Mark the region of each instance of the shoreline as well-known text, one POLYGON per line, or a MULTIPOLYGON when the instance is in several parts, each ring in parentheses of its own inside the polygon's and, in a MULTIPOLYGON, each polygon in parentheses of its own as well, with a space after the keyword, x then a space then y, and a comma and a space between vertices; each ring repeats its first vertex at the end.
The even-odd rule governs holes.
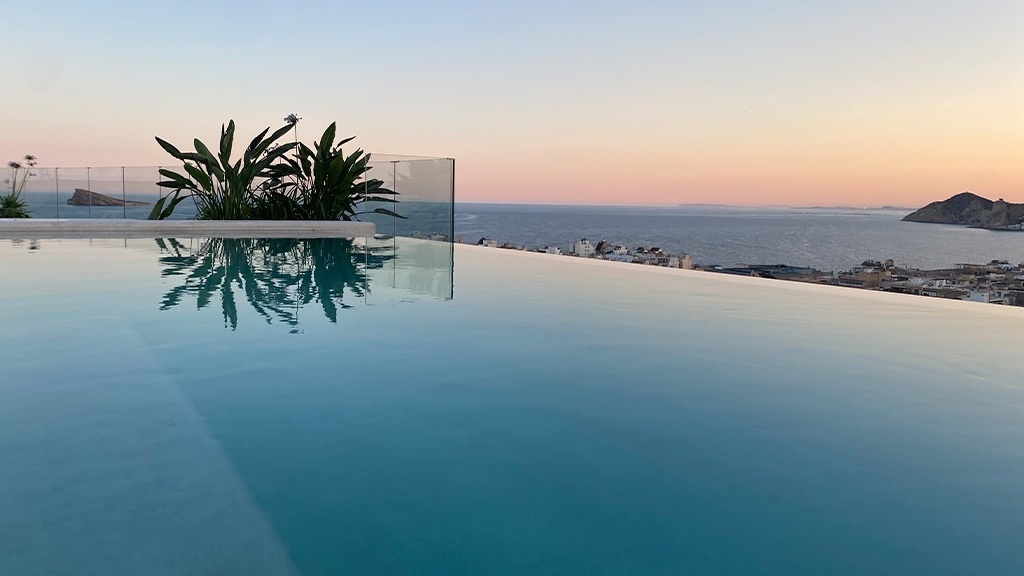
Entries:
MULTIPOLYGON (((891 258, 883 261, 867 259, 845 271, 823 271, 808 267, 785 264, 751 264, 731 266, 697 264, 685 253, 673 255, 657 247, 638 247, 635 251, 601 240, 596 245, 583 238, 574 244, 569 252, 562 252, 559 247, 529 248, 482 238, 474 245, 487 249, 509 250, 589 260, 618 262, 651 267, 688 270, 738 276, 744 276, 830 286, 834 286, 1014 306, 1024 306, 1024 263, 1012 264, 1005 260, 994 259, 985 264, 965 263, 954 263, 949 268, 923 269, 897 266, 891 258)), ((458 238, 455 243, 467 245, 458 238)))

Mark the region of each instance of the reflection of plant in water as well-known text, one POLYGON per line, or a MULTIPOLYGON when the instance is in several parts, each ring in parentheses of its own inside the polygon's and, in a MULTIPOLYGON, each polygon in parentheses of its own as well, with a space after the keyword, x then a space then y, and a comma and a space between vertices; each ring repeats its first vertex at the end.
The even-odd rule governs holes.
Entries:
MULTIPOLYGON (((27 249, 30 251, 35 251, 40 249, 40 241, 37 239, 30 239, 27 244, 27 249)), ((12 246, 16 247, 20 247, 26 244, 24 240, 18 239, 12 239, 11 242, 12 246)))
POLYGON ((169 309, 180 304, 185 295, 195 295, 198 310, 208 306, 216 294, 220 297, 225 324, 235 330, 238 322, 235 289, 241 291, 255 311, 269 323, 278 321, 297 328, 299 309, 315 300, 320 304, 326 317, 336 323, 338 310, 351 307, 342 301, 346 291, 359 298, 369 291, 366 270, 380 267, 393 257, 373 249, 355 248, 352 240, 336 238, 300 239, 237 239, 215 238, 206 241, 196 250, 192 250, 175 239, 158 239, 157 244, 165 255, 159 259, 163 277, 184 276, 184 281, 164 295, 160 310, 169 309))

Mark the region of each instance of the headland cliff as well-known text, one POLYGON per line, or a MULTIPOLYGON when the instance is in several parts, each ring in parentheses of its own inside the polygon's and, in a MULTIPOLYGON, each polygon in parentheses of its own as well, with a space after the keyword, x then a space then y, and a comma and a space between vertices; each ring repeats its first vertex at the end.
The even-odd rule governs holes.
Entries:
POLYGON ((992 230, 1024 230, 1024 204, 1010 203, 1001 199, 993 201, 969 192, 963 192, 945 200, 931 203, 904 217, 904 221, 961 225, 992 230))

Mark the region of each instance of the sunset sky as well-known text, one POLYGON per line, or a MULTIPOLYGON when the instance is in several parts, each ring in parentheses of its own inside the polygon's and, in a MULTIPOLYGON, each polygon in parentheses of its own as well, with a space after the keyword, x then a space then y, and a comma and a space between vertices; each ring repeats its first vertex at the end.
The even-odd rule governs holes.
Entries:
POLYGON ((152 138, 157 135, 186 148, 194 137, 214 141, 222 123, 233 117, 244 140, 293 112, 302 117, 298 136, 311 140, 332 121, 370 152, 455 157, 458 201, 641 204, 921 205, 965 190, 1024 203, 1024 1, 783 1, 487 2, 307 2, 295 4, 265 1, 46 1, 5 3, 2 16, 5 38, 1 45, 0 161, 32 153, 46 166, 157 165, 169 160, 152 138))

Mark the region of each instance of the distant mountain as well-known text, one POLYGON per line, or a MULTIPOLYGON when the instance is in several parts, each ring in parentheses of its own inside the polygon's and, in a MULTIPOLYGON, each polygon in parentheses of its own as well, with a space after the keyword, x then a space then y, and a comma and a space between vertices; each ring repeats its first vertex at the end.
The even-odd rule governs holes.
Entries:
POLYGON ((837 206, 817 205, 815 206, 795 206, 791 208, 795 209, 818 210, 840 210, 871 211, 901 211, 908 210, 911 208, 897 206, 887 205, 879 207, 875 206, 837 206))
POLYGON ((1019 230, 1024 228, 1024 204, 1007 203, 1001 199, 992 201, 970 192, 963 192, 946 200, 934 202, 904 217, 903 221, 963 225, 972 227, 999 230, 1019 230))

